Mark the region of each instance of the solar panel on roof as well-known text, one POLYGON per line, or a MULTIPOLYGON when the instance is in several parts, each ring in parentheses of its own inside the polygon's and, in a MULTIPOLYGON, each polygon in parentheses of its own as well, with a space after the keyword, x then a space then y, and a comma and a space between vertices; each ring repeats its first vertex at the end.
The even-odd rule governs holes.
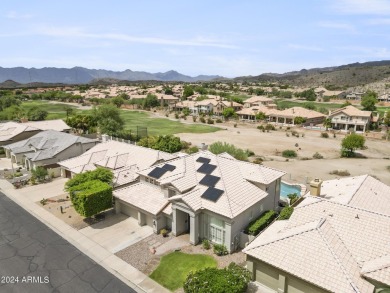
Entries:
POLYGON ((158 179, 165 174, 168 170, 157 167, 151 171, 151 172, 147 175, 156 179, 158 179))
POLYGON ((205 163, 209 163, 211 160, 207 158, 203 157, 199 157, 196 161, 198 162, 205 163))
POLYGON ((167 171, 171 171, 175 170, 176 166, 170 165, 171 164, 166 164, 162 166, 162 169, 169 170, 167 171))
POLYGON ((209 164, 206 163, 202 165, 197 171, 201 173, 207 174, 211 174, 217 167, 217 166, 210 164, 209 164))
POLYGON ((216 176, 210 175, 206 175, 206 176, 202 178, 202 179, 199 183, 203 185, 211 187, 211 186, 215 186, 216 184, 220 179, 221 178, 216 176))
POLYGON ((209 187, 202 195, 201 197, 208 200, 215 202, 218 200, 223 193, 225 191, 218 189, 217 189, 213 187, 209 187))

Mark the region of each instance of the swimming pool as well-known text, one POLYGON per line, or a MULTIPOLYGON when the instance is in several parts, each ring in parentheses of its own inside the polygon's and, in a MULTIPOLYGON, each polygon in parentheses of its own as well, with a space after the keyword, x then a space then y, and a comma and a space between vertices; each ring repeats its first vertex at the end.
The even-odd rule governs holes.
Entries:
POLYGON ((292 185, 282 181, 281 184, 281 188, 280 197, 283 198, 287 198, 287 195, 294 193, 297 193, 299 197, 300 195, 301 197, 301 187, 298 185, 292 185))

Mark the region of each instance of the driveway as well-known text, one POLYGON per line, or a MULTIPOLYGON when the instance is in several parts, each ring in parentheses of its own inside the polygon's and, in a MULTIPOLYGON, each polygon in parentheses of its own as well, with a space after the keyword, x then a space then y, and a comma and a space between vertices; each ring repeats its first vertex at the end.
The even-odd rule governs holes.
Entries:
POLYGON ((44 198, 49 198, 64 194, 65 194, 64 188, 65 182, 69 180, 66 178, 59 177, 52 180, 51 182, 39 184, 31 186, 29 186, 18 189, 18 194, 19 192, 20 196, 27 197, 32 201, 35 202, 39 201, 44 198))
POLYGON ((153 234, 153 228, 149 226, 139 226, 137 220, 122 214, 117 214, 110 217, 105 220, 82 229, 78 231, 80 232, 92 240, 98 243, 112 253, 115 253, 153 234))
POLYGON ((27 292, 31 293, 62 292, 88 293, 101 292, 136 292, 65 240, 8 198, 0 192, 0 292, 27 292))

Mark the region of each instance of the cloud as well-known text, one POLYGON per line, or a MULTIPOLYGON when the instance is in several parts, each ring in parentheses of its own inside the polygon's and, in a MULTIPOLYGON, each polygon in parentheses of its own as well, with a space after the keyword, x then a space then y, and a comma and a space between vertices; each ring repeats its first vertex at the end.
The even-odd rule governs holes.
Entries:
POLYGON ((185 40, 154 37, 144 37, 134 36, 122 33, 92 33, 86 32, 79 28, 49 28, 41 28, 38 32, 38 34, 54 37, 84 38, 110 40, 127 42, 136 43, 151 44, 162 45, 185 46, 202 47, 214 47, 228 49, 237 49, 237 46, 221 42, 218 40, 201 37, 197 37, 190 39, 185 40))
POLYGON ((310 51, 325 51, 321 48, 316 46, 310 46, 294 44, 287 44, 288 48, 299 50, 310 51))
POLYGON ((334 29, 350 31, 354 31, 355 29, 353 25, 347 23, 328 21, 323 21, 318 23, 319 26, 325 28, 330 28, 334 29))
POLYGON ((366 21, 367 24, 372 25, 390 25, 390 18, 373 18, 375 19, 370 19, 366 21))
POLYGON ((346 14, 361 14, 368 15, 372 14, 377 15, 390 15, 390 1, 386 0, 333 0, 332 8, 341 13, 346 14))
POLYGON ((29 19, 33 17, 33 15, 29 14, 23 14, 13 11, 9 11, 5 16, 7 17, 5 18, 19 20, 25 19, 29 19))

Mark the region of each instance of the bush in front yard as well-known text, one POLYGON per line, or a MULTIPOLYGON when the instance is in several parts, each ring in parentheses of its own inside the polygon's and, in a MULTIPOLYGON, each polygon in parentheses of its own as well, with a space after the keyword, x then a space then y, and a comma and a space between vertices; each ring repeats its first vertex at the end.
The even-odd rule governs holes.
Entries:
POLYGON ((258 234, 263 230, 276 218, 277 214, 275 211, 271 210, 264 213, 258 218, 253 221, 249 223, 248 227, 245 229, 245 233, 256 236, 258 234))
POLYGON ((245 268, 241 267, 234 263, 230 263, 229 266, 223 269, 212 268, 208 268, 194 272, 191 272, 188 276, 184 285, 184 292, 189 293, 207 293, 211 292, 216 293, 235 292, 239 293, 246 292, 249 283, 251 279, 251 273, 245 268))
POLYGON ((229 254, 228 253, 226 246, 222 244, 214 244, 213 246, 213 250, 215 254, 219 256, 225 255, 229 254))
POLYGON ((293 150, 285 150, 282 152, 282 156, 286 158, 293 158, 297 157, 297 153, 293 150))
POLYGON ((281 210, 278 220, 285 220, 289 219, 294 210, 294 208, 290 206, 289 207, 285 207, 281 210))
POLYGON ((90 217, 97 214, 102 211, 111 208, 113 203, 112 196, 112 187, 108 184, 104 182, 97 180, 93 180, 68 188, 69 192, 71 201, 76 211, 81 215, 85 217, 90 217))

